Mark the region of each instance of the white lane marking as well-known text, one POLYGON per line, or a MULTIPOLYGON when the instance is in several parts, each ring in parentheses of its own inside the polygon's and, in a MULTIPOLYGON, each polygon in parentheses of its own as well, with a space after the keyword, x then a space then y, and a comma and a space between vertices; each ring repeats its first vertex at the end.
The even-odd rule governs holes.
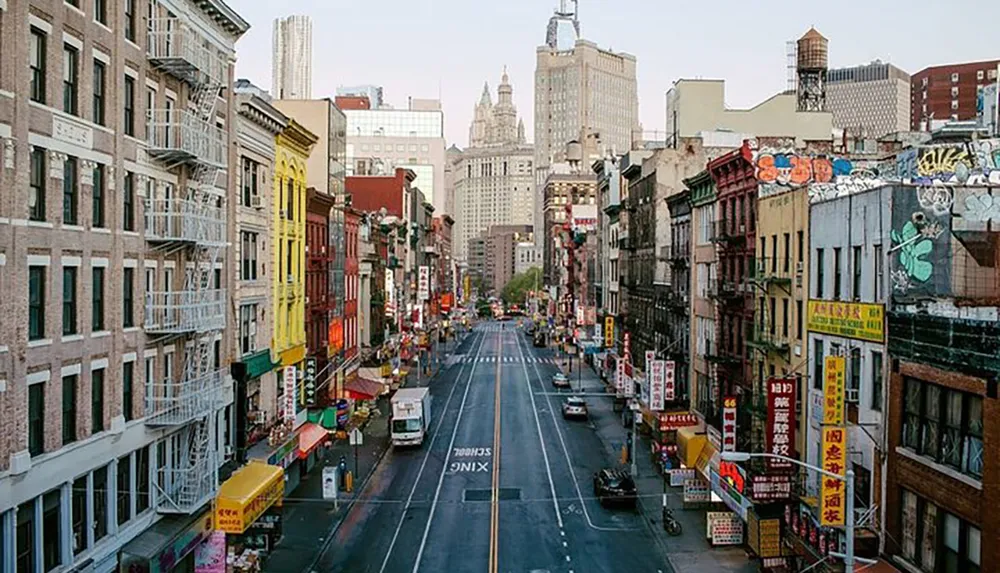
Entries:
MULTIPOLYGON (((423 552, 424 552, 436 509, 444 479, 447 472, 441 471, 438 482, 432 502, 430 507, 430 511, 412 571, 414 573, 419 571, 423 552)), ((451 456, 466 403, 471 383, 477 365, 473 365, 472 369, 470 370, 465 389, 451 437, 445 461, 444 467, 447 468, 451 456)), ((483 344, 481 342, 480 351, 482 351, 483 344)))
POLYGON ((571 559, 569 555, 566 555, 565 558, 566 561, 569 562, 571 561, 571 559))
MULTIPOLYGON (((462 374, 461 370, 453 385, 442 411, 441 418, 438 422, 433 435, 425 453, 419 470, 408 497, 403 511, 392 538, 379 572, 384 573, 405 519, 407 512, 411 505, 416 490, 423 472, 439 433, 441 427, 445 418, 445 414, 449 406, 462 374)), ((480 343, 480 351, 485 338, 485 334, 481 334, 480 343)))
MULTIPOLYGON (((538 415, 538 411, 531 385, 531 377, 527 369, 527 363, 522 361, 522 365, 525 376, 525 381, 532 407, 532 411, 535 421, 544 462, 553 502, 554 510, 560 530, 564 529, 557 495, 555 490, 554 483, 546 446, 543 439, 538 415)), ((518 350, 523 358, 524 354, 520 341, 518 341, 518 350)))
MULTIPOLYGON (((599 531, 634 531, 638 529, 634 528, 616 528, 599 526, 594 524, 590 516, 582 494, 577 476, 573 468, 573 464, 562 432, 554 414, 555 410, 551 403, 551 396, 546 393, 545 397, 549 412, 563 451, 569 471, 573 479, 573 483, 577 492, 588 526, 599 531)), ((542 386, 542 392, 545 392, 541 374, 536 364, 534 368, 540 386, 542 386)))

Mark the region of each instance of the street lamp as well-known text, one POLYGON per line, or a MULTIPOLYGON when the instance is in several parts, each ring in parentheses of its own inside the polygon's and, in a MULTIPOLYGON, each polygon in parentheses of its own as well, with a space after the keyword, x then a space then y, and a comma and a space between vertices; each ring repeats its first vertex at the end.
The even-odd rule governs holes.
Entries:
POLYGON ((752 458, 767 458, 779 460, 797 465, 804 468, 817 472, 824 476, 845 482, 846 496, 846 553, 828 552, 832 556, 844 559, 845 573, 854 573, 855 562, 869 565, 877 562, 868 558, 854 557, 854 533, 855 527, 854 504, 854 486, 855 474, 852 469, 848 469, 845 476, 830 472, 819 467, 811 465, 796 459, 776 454, 739 452, 723 452, 719 455, 721 460, 735 463, 746 462, 752 458))

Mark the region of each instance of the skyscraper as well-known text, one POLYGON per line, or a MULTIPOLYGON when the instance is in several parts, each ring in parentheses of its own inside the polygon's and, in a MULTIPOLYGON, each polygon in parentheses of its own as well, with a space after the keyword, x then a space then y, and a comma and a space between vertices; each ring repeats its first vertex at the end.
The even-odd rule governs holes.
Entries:
POLYGON ((311 99, 312 63, 312 26, 309 16, 294 15, 283 19, 279 18, 274 21, 272 41, 273 50, 272 65, 272 95, 277 99, 311 99))
POLYGON ((566 1, 562 0, 560 7, 549 21, 545 44, 536 48, 535 99, 535 173, 534 224, 537 230, 541 224, 543 199, 541 194, 551 163, 561 160, 557 156, 571 140, 581 141, 594 135, 600 142, 599 153, 609 149, 622 154, 630 149, 633 132, 639 129, 635 56, 603 50, 593 43, 579 38, 579 24, 577 2, 572 13, 567 11, 566 1))
POLYGON ((829 70, 826 83, 826 109, 833 113, 833 126, 847 130, 855 137, 869 137, 876 138, 892 132, 908 131, 910 127, 910 76, 898 67, 877 60, 871 63, 845 68, 829 70))

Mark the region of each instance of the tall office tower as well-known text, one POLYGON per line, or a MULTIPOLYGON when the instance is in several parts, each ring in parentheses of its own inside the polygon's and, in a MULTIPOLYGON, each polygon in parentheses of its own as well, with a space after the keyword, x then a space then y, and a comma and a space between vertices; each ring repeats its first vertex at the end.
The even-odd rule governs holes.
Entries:
POLYGON ((312 23, 308 16, 294 15, 283 19, 279 18, 274 21, 272 40, 273 51, 272 62, 272 96, 278 99, 311 99, 312 65, 312 23))
POLYGON ((827 74, 826 91, 826 109, 833 113, 833 123, 835 127, 847 130, 853 136, 859 138, 877 138, 890 133, 908 131, 910 127, 910 75, 896 66, 876 60, 872 63, 845 68, 829 70, 827 74))
POLYGON ((534 224, 536 229, 541 225, 543 201, 541 193, 551 164, 559 161, 567 143, 574 140, 579 141, 595 136, 600 142, 600 151, 609 150, 622 154, 630 149, 634 132, 639 129, 635 56, 601 49, 596 44, 579 38, 578 9, 574 1, 574 13, 569 13, 563 0, 560 8, 549 21, 545 44, 536 48, 535 99, 535 165, 534 224))
POLYGON ((516 108, 513 103, 513 89, 504 70, 498 90, 498 101, 494 105, 488 85, 484 86, 482 95, 474 110, 474 117, 469 129, 469 146, 461 154, 461 159, 452 166, 455 192, 457 256, 462 261, 465 257, 470 241, 494 225, 531 225, 533 215, 533 147, 525 142, 524 125, 518 118, 516 108))

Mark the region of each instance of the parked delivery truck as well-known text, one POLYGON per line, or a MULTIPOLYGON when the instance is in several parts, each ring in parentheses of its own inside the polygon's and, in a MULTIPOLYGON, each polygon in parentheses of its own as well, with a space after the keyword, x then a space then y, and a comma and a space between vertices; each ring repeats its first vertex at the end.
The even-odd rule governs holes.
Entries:
POLYGON ((430 429, 431 411, 431 397, 428 388, 404 388, 398 390, 391 399, 392 412, 391 427, 391 439, 393 446, 400 446, 421 445, 430 429))

